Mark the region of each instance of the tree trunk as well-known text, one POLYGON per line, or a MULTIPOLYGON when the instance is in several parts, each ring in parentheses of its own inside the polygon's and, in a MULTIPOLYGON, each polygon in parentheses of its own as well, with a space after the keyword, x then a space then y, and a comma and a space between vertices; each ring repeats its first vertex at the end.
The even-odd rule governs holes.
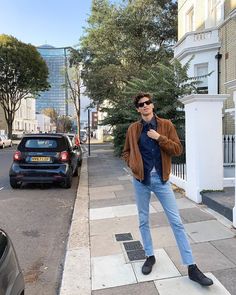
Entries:
POLYGON ((77 127, 78 125, 77 130, 77 134, 80 135, 80 112, 78 109, 77 114, 77 127))
POLYGON ((11 139, 12 139, 12 129, 13 121, 12 120, 8 120, 7 122, 8 130, 8 138, 11 139))

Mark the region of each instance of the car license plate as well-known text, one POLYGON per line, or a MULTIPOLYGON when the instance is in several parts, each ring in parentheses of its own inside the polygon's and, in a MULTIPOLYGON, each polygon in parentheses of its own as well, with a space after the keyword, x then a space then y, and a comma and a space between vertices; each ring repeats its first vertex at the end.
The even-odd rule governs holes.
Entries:
POLYGON ((51 161, 50 157, 31 157, 31 161, 34 162, 50 162, 51 161))

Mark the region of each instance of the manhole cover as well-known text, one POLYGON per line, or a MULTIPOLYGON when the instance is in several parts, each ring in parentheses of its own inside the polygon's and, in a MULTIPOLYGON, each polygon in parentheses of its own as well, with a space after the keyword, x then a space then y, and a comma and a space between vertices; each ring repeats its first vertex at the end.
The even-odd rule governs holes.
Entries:
POLYGON ((115 237, 117 241, 122 241, 133 240, 133 238, 131 234, 132 233, 122 233, 120 234, 115 234, 115 237))
POLYGON ((128 250, 127 255, 130 261, 141 260, 146 258, 145 253, 145 251, 143 250, 136 250, 132 251, 129 251, 128 250))
POLYGON ((126 251, 141 250, 143 250, 142 243, 141 245, 140 241, 134 241, 132 242, 125 242, 123 243, 126 251))

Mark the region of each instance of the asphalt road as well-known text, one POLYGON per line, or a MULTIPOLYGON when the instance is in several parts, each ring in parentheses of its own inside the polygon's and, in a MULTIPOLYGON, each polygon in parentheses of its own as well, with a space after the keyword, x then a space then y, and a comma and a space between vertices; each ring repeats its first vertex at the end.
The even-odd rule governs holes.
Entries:
POLYGON ((74 177, 72 188, 68 189, 63 189, 58 186, 48 185, 43 187, 35 185, 28 185, 16 190, 10 188, 8 174, 12 160, 14 148, 7 148, 0 151, 0 227, 6 230, 12 239, 21 267, 23 271, 26 284, 26 295, 57 295, 60 285, 62 270, 65 254, 67 240, 78 182, 79 177, 74 177))

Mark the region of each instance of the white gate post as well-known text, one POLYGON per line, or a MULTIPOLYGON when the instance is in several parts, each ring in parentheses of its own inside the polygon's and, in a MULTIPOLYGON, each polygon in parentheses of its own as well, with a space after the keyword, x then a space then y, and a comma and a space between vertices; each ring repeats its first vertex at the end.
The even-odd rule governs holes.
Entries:
POLYGON ((203 190, 223 190, 223 158, 222 135, 222 115, 223 101, 230 96, 229 95, 223 94, 219 95, 199 94, 192 94, 179 100, 185 105, 185 124, 186 146, 186 162, 187 176, 186 193, 187 197, 198 203, 202 203, 202 198, 200 192, 203 190))
MULTIPOLYGON (((234 113, 235 123, 235 139, 236 137, 236 80, 232 80, 232 81, 227 82, 226 81, 225 86, 229 88, 228 89, 233 91, 233 97, 235 109, 234 113)), ((235 203, 233 210, 233 227, 236 228, 236 164, 235 162, 235 203)), ((234 151, 235 159, 236 157, 236 143, 235 145, 235 153, 234 151)), ((235 160, 235 161, 236 162, 236 158, 235 160)))

